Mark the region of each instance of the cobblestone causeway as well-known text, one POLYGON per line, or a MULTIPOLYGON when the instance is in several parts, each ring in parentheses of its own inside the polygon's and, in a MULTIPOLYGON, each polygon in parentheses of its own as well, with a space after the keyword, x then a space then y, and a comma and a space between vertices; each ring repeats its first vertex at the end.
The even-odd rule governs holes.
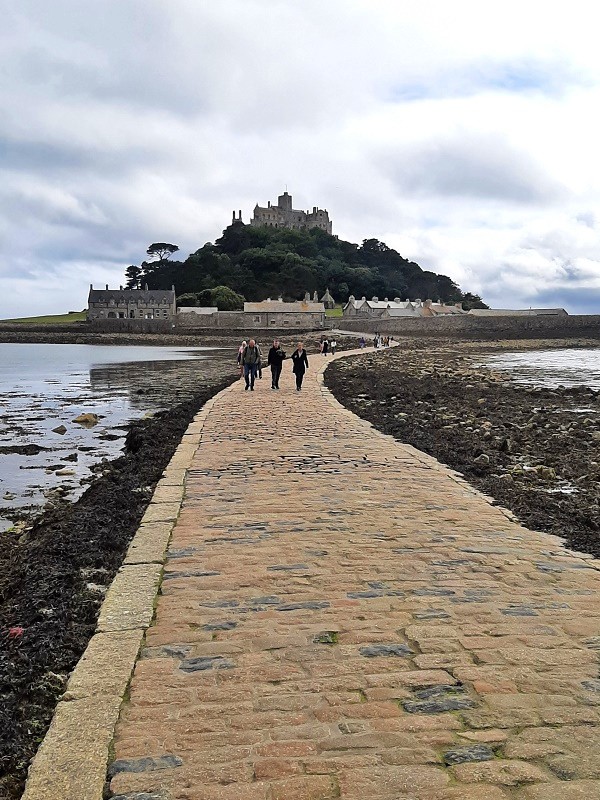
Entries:
POLYGON ((172 536, 154 623, 150 628, 117 729, 109 788, 119 800, 458 800, 600 800, 600 619, 598 561, 564 549, 556 538, 524 529, 436 461, 379 433, 339 405, 327 392, 316 369, 325 358, 313 355, 302 393, 294 391, 290 367, 286 363, 281 392, 271 391, 266 373, 253 392, 244 392, 241 382, 220 394, 207 414, 187 479, 184 502, 172 536))

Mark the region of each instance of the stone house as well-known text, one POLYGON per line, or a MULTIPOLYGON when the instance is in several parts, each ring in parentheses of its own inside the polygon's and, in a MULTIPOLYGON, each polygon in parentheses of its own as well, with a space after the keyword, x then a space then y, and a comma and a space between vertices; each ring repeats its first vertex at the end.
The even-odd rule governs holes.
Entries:
POLYGON ((142 289, 126 289, 110 290, 107 284, 105 289, 96 289, 90 284, 88 303, 87 320, 92 321, 112 319, 131 320, 150 320, 171 321, 176 316, 176 300, 174 286, 169 290, 156 289, 149 291, 147 285, 142 289))
MULTIPOLYGON (((306 230, 317 227, 332 235, 332 225, 327 210, 314 207, 312 212, 292 208, 292 197, 286 190, 278 199, 277 205, 272 205, 269 200, 267 207, 260 207, 257 203, 254 209, 254 214, 250 222, 250 226, 265 226, 301 230, 306 230)), ((241 210, 238 218, 233 211, 233 223, 241 221, 241 210)))
POLYGON ((335 308, 335 301, 330 293, 328 287, 320 300, 324 305, 326 309, 331 309, 335 308))
POLYGON ((364 318, 381 318, 387 309, 394 310, 402 313, 403 316, 413 316, 414 307, 409 300, 403 301, 398 297, 391 301, 387 298, 380 300, 377 296, 369 300, 364 296, 357 300, 352 294, 343 308, 343 316, 351 318, 357 317, 364 318))
POLYGON ((210 328, 254 330, 293 328, 300 330, 318 329, 325 326, 325 308, 323 303, 311 301, 309 297, 303 301, 285 302, 279 297, 277 301, 269 299, 259 302, 244 302, 244 311, 220 311, 210 308, 179 308, 176 323, 177 327, 201 327, 210 328))
POLYGON ((359 301, 351 295, 343 310, 343 316, 347 318, 378 319, 392 319, 402 317, 434 317, 461 314, 465 313, 459 303, 452 305, 446 305, 440 302, 435 303, 429 299, 423 302, 420 298, 413 301, 396 298, 392 300, 385 298, 381 301, 377 296, 368 301, 364 296, 359 301))
POLYGON ((292 302, 285 302, 280 298, 276 301, 269 299, 259 302, 244 302, 244 314, 247 318, 249 326, 268 327, 293 327, 309 329, 323 326, 325 322, 325 305, 321 302, 315 302, 308 299, 292 302))

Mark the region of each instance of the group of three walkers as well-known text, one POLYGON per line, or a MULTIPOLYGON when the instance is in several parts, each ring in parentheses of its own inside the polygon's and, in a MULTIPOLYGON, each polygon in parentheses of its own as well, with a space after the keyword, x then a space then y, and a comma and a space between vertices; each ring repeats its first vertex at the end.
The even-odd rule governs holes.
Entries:
MULTIPOLYGON (((243 342, 238 351, 238 363, 240 367, 240 371, 245 380, 245 390, 254 391, 254 384, 257 376, 262 378, 262 354, 259 346, 253 338, 247 342, 243 342)), ((267 365, 271 367, 272 381, 272 390, 279 390, 279 381, 282 370, 283 361, 287 358, 285 351, 281 348, 279 340, 275 339, 268 353, 267 365)), ((308 358, 302 342, 300 342, 291 357, 293 364, 293 370, 296 380, 296 391, 301 390, 304 375, 308 365, 308 358)))

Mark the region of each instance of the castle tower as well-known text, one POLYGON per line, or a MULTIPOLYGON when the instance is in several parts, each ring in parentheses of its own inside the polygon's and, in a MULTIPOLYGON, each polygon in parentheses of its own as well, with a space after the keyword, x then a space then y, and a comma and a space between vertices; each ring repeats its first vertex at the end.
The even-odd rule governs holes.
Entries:
POLYGON ((282 195, 278 197, 278 205, 282 210, 292 212, 292 197, 286 190, 282 195))

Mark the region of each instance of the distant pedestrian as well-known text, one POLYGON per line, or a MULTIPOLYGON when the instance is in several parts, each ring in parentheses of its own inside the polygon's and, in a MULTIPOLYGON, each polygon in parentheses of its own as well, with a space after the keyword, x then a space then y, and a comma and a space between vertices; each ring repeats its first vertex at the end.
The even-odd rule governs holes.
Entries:
POLYGON ((254 385, 261 357, 260 350, 254 339, 250 339, 247 345, 243 350, 241 357, 241 362, 244 371, 245 385, 245 390, 254 391, 254 385))
POLYGON ((240 377, 242 377, 244 373, 242 362, 241 363, 242 354, 247 345, 247 341, 243 341, 238 349, 237 360, 238 365, 240 374, 240 377))
POLYGON ((296 377, 296 390, 300 392, 302 385, 303 379, 306 369, 308 369, 308 362, 307 355, 302 342, 299 342, 297 348, 292 355, 293 367, 293 372, 296 377))
POLYGON ((364 348, 366 345, 366 341, 364 336, 362 336, 359 341, 360 348, 364 348))
POLYGON ((329 346, 329 342, 327 338, 326 337, 323 341, 322 348, 322 352, 325 356, 328 354, 329 346))
POLYGON ((337 347, 337 342, 334 337, 330 342, 330 347, 332 355, 336 355, 335 354, 337 347))
POLYGON ((259 359, 257 365, 257 377, 262 380, 262 370, 263 366, 262 361, 262 353, 260 347, 258 343, 256 343, 256 345, 259 351, 259 359))
POLYGON ((282 369, 283 360, 287 357, 285 351, 281 348, 279 340, 273 340, 273 345, 270 349, 268 355, 268 364, 271 368, 272 376, 272 389, 279 390, 279 381, 282 369))

